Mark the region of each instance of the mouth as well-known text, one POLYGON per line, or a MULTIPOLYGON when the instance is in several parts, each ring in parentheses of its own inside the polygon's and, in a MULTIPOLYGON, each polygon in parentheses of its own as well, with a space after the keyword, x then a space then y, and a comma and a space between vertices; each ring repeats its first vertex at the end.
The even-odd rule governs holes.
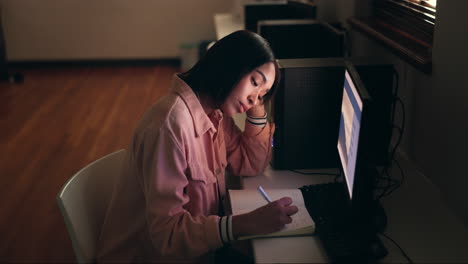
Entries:
POLYGON ((239 103, 240 107, 238 108, 240 108, 239 111, 240 113, 244 113, 246 110, 244 106, 240 101, 239 103))

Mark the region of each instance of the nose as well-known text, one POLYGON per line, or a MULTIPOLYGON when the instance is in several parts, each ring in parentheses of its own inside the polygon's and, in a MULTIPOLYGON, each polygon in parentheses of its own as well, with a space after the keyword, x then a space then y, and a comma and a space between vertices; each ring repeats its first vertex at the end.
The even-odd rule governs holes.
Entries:
POLYGON ((258 100, 259 94, 261 92, 257 92, 257 93, 252 94, 247 98, 250 105, 254 106, 258 104, 258 100))

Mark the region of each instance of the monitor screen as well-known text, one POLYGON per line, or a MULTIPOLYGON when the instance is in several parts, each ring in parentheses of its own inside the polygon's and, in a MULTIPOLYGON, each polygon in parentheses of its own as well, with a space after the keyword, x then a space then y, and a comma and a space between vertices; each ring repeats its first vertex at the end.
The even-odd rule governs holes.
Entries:
POLYGON ((345 66, 342 97, 341 112, 338 135, 337 150, 344 176, 344 180, 349 196, 352 208, 353 214, 359 218, 364 217, 368 214, 372 214, 374 201, 374 190, 377 177, 376 171, 377 163, 375 158, 377 149, 379 149, 375 147, 374 134, 381 135, 383 131, 374 126, 375 120, 374 116, 376 109, 374 106, 373 101, 356 68, 351 62, 345 62, 345 66))
POLYGON ((382 230, 384 226, 385 213, 376 196, 377 184, 379 177, 378 167, 380 162, 376 157, 381 151, 381 147, 389 147, 384 144, 376 145, 375 136, 385 134, 385 129, 375 125, 378 115, 384 113, 375 107, 383 100, 375 100, 367 88, 356 68, 352 63, 346 62, 344 77, 341 110, 341 114, 338 134, 337 147, 339 157, 344 178, 343 185, 347 192, 350 204, 351 213, 354 221, 356 221, 367 228, 377 230, 382 230), (382 219, 382 221, 376 221, 376 219, 382 219))
POLYGON ((361 119, 363 108, 363 102, 352 79, 348 70, 345 70, 345 76, 344 80, 340 122, 338 142, 337 146, 339 155, 345 178, 346 183, 350 198, 352 199, 354 182, 356 170, 357 154, 358 156, 359 139, 361 124, 361 119))

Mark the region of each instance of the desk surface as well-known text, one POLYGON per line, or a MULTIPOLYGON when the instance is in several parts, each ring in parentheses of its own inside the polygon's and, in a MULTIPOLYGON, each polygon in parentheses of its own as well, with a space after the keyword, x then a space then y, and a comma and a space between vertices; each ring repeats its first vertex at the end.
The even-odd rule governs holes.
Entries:
MULTIPOLYGON (((382 203, 388 218, 388 225, 385 233, 398 243, 415 263, 468 263, 468 229, 445 205, 439 192, 425 177, 412 167, 410 163, 400 158, 400 163, 406 175, 405 181, 401 187, 389 196, 383 199, 382 203)), ((319 241, 315 236, 305 236, 297 237, 258 239, 252 241, 254 255, 256 263, 323 263, 328 261, 319 241)), ((313 184, 333 180, 328 176, 304 175, 288 171, 277 171, 269 168, 260 176, 243 178, 242 184, 244 189, 254 189, 261 184, 265 189, 284 188, 297 188, 307 184, 313 184)), ((381 263, 408 263, 400 251, 392 242, 380 235, 382 241, 389 252, 388 256, 383 259, 381 263)), ((392 175, 400 175, 398 170, 394 170, 392 175)))

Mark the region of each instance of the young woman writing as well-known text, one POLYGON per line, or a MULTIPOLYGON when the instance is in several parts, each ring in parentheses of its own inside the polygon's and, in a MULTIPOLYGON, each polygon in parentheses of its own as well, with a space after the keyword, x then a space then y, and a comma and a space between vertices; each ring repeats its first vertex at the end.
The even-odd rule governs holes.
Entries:
POLYGON ((215 250, 240 236, 263 234, 278 231, 291 221, 291 215, 297 213, 297 207, 293 206, 290 198, 282 198, 246 214, 232 216, 224 214, 223 203, 226 192, 224 175, 226 169, 239 176, 254 176, 262 173, 269 161, 274 124, 268 124, 264 104, 273 94, 280 76, 274 56, 267 42, 257 34, 247 31, 237 31, 215 43, 195 66, 187 72, 174 76, 172 88, 168 94, 153 105, 140 122, 129 145, 123 172, 116 183, 99 242, 98 262, 209 262, 215 250), (248 115, 243 133, 235 124, 231 116, 244 112, 248 115))

